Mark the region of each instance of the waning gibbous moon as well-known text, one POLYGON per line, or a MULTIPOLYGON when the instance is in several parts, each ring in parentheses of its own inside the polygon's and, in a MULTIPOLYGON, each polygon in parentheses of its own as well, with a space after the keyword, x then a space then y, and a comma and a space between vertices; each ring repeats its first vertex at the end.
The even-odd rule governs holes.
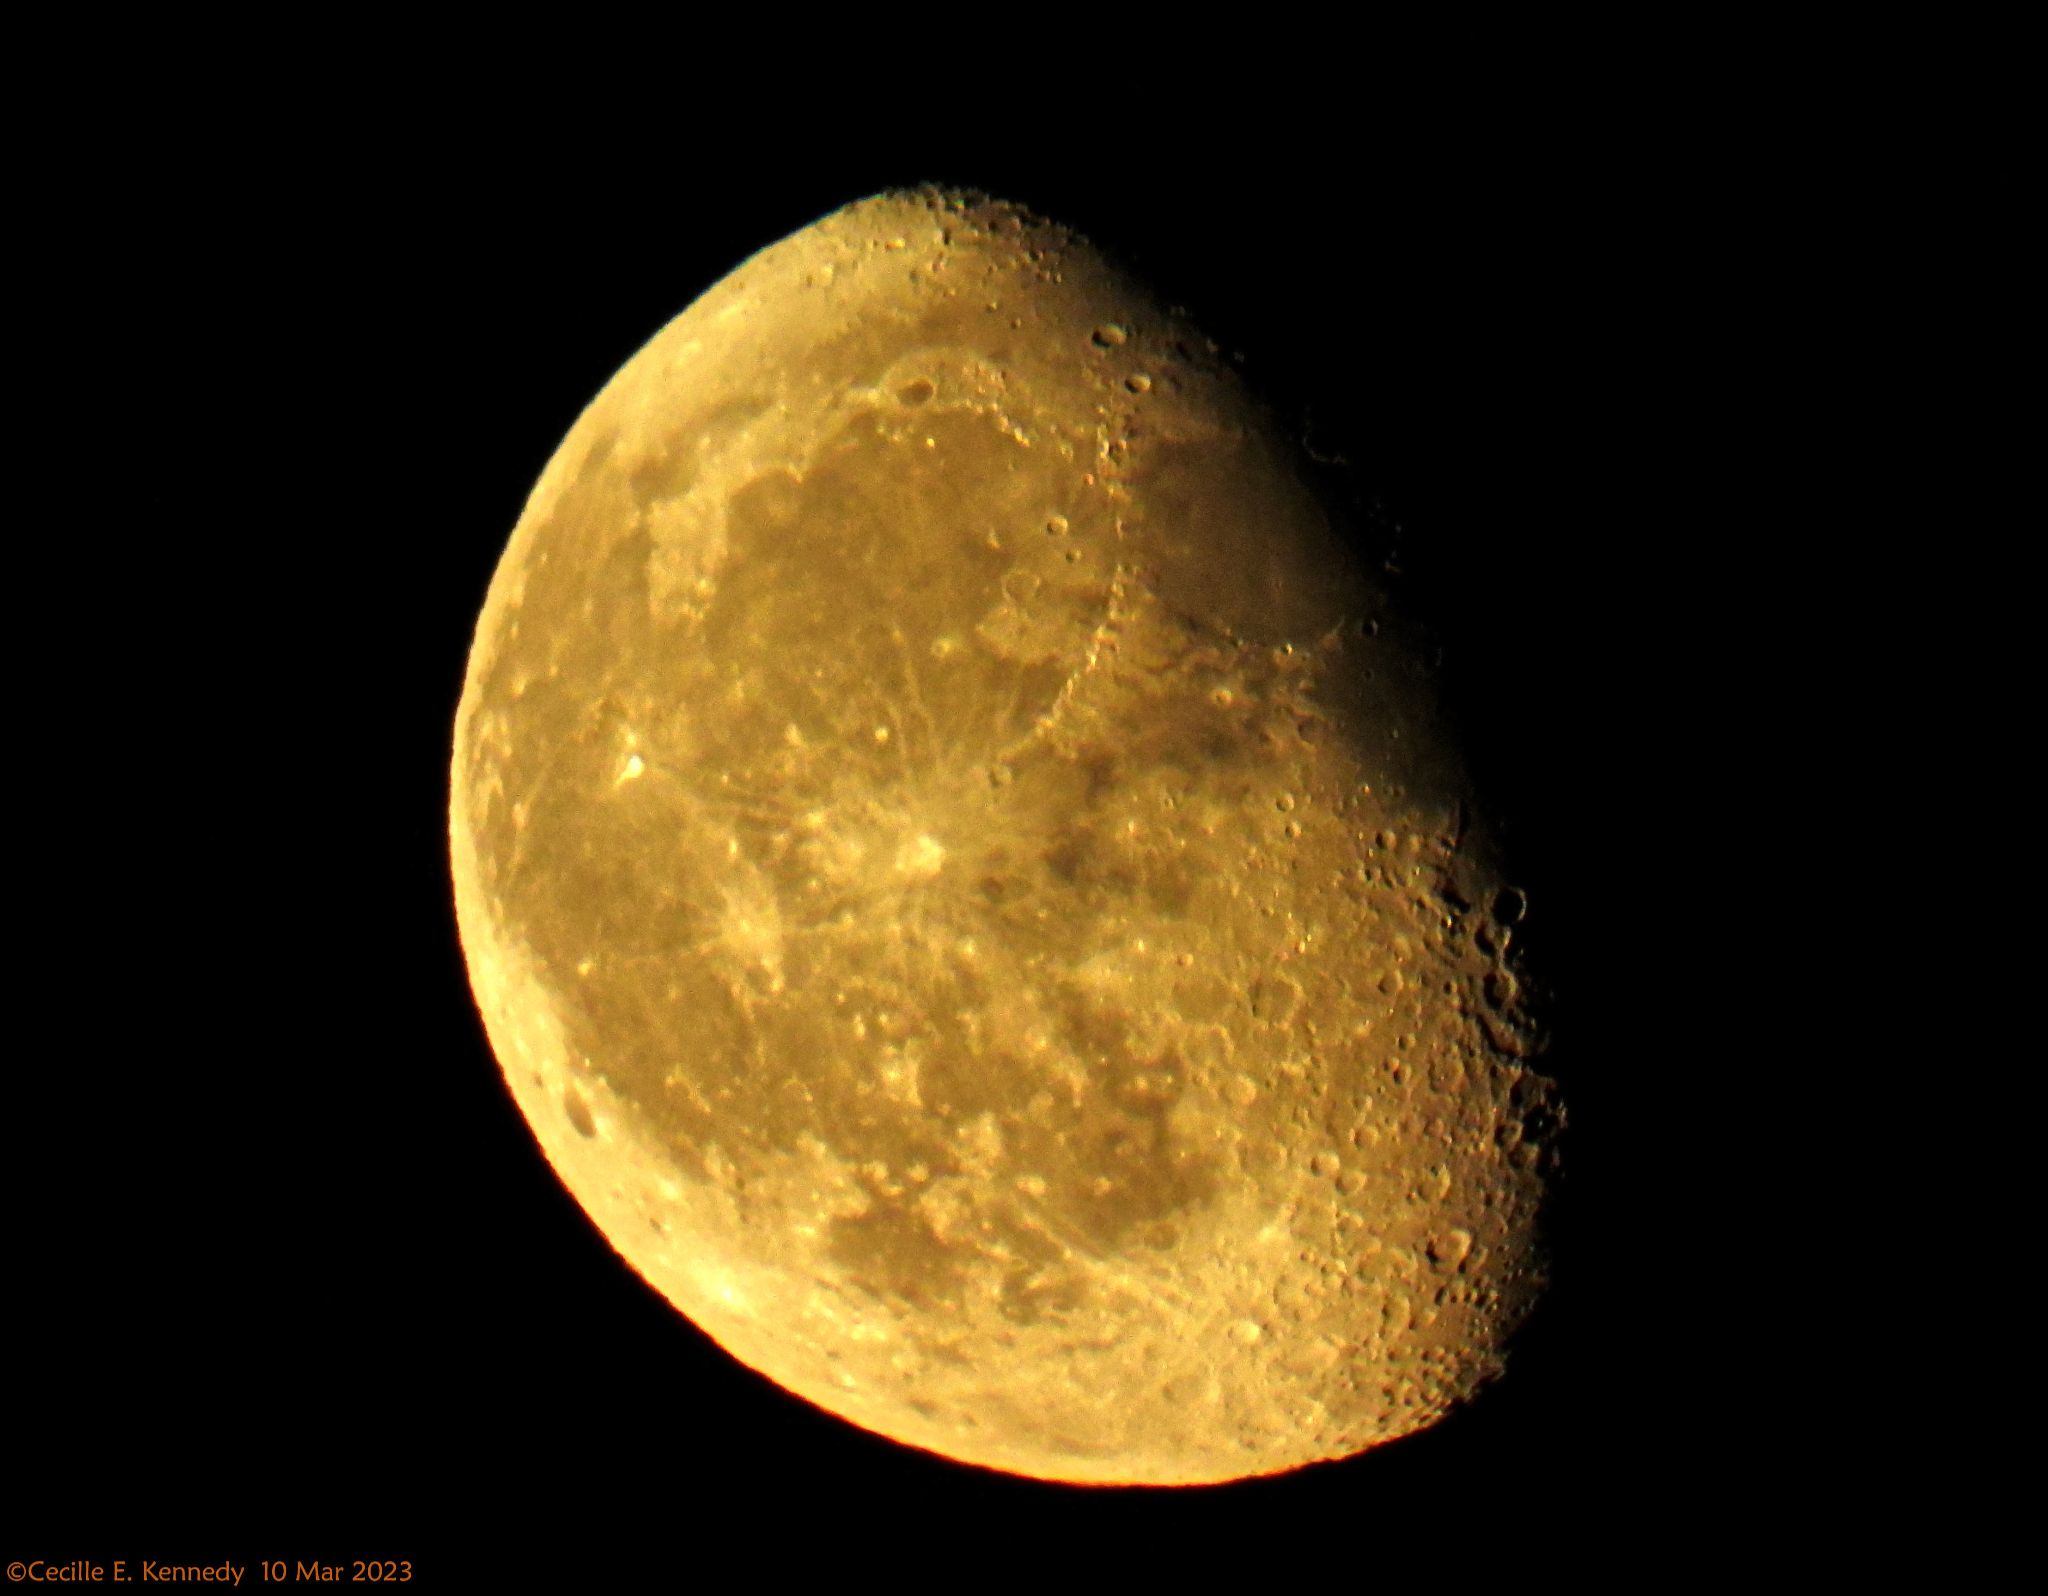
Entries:
POLYGON ((1487 859, 1458 748, 1437 717, 1428 663, 1382 580, 1335 531, 1294 450, 1197 332, 1070 233, 1003 202, 922 190, 857 202, 753 256, 659 333, 602 389, 549 462, 501 559, 478 625, 455 730, 451 823, 454 896, 474 991, 505 1078, 553 1167, 623 1257, 729 1353, 803 1398, 870 1430, 973 1464, 1061 1481, 1216 1482, 1342 1456, 1424 1427, 1493 1373, 1542 1283, 1535 1224, 1557 1111, 1505 953, 1520 903, 1487 859))

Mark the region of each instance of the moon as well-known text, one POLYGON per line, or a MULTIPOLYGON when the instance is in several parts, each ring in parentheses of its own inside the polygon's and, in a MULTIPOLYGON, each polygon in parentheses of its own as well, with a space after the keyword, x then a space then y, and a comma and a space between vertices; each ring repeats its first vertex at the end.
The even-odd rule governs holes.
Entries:
POLYGON ((750 258, 654 337, 593 400, 546 467, 502 556, 478 624, 455 728, 449 829, 455 905, 475 997, 508 1085, 556 1172, 623 1258, 735 1358, 852 1424, 967 1463, 1050 1480, 1127 1485, 1218 1482, 1345 1456, 1425 1427, 1491 1377, 1544 1284, 1538 1222, 1560 1110, 1514 965, 1523 904, 1498 867, 1419 632, 1314 491, 1303 455, 1198 331, 1070 231, 985 196, 917 190, 856 202, 750 258))

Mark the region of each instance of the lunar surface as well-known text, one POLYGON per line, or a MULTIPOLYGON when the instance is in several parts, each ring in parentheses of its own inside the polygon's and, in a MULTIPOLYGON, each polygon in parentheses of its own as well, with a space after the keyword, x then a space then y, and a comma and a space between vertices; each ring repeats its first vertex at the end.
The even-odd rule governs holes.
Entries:
POLYGON ((1423 1427, 1492 1374, 1542 1282, 1535 1224, 1557 1111, 1508 953, 1522 904, 1489 862, 1459 751, 1439 723, 1425 651, 1304 480, 1299 455, 1200 336, 1068 231, 984 198, 919 191, 855 203, 751 258, 656 336, 589 405, 536 485, 488 592, 457 718, 450 817, 456 906, 475 993, 505 1077, 552 1165, 622 1256, 722 1347, 789 1390, 865 1428, 974 1464, 1062 1481, 1218 1482, 1345 1455, 1423 1427))

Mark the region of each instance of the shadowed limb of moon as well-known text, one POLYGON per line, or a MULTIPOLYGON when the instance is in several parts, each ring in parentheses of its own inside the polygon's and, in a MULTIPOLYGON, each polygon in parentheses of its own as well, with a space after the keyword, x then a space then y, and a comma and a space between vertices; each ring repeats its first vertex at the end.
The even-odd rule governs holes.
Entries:
POLYGON ((1456 749, 1437 726, 1430 675, 1397 606, 1332 529, 1292 449, 1198 335, 1070 234, 1000 202, 920 191, 856 203, 753 257, 656 336, 592 402, 546 469, 501 561, 480 620, 456 727, 451 835, 457 910, 475 992, 507 1081, 555 1169, 625 1259, 732 1354, 808 1400, 868 1428, 965 1461, 1041 1477, 1128 1484, 1217 1481, 1344 1455, 1424 1426, 1490 1374, 1541 1283, 1534 1234, 1554 1091, 1527 1063, 1532 1035, 1505 952, 1514 935, 1456 749))

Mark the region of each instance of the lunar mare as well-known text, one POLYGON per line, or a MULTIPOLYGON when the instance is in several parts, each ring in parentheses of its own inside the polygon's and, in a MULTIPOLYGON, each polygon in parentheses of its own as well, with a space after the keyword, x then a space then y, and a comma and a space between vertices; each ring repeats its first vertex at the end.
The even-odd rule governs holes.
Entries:
POLYGON ((1287 441, 1197 334, 1070 233, 997 201, 920 191, 855 203, 746 261, 635 354, 579 419, 535 488, 488 591, 457 716, 450 823, 457 910, 475 994, 508 1083, 554 1168, 625 1259, 730 1353, 809 1401, 870 1429, 968 1462, 1045 1478, 1120 1483, 1213 1482, 1345 1455, 1424 1426, 1492 1373, 1541 1284, 1535 1226, 1556 1110, 1506 954, 1519 908, 1478 843, 1474 795, 1437 716, 1426 658, 1380 580, 1336 534, 1287 441))

